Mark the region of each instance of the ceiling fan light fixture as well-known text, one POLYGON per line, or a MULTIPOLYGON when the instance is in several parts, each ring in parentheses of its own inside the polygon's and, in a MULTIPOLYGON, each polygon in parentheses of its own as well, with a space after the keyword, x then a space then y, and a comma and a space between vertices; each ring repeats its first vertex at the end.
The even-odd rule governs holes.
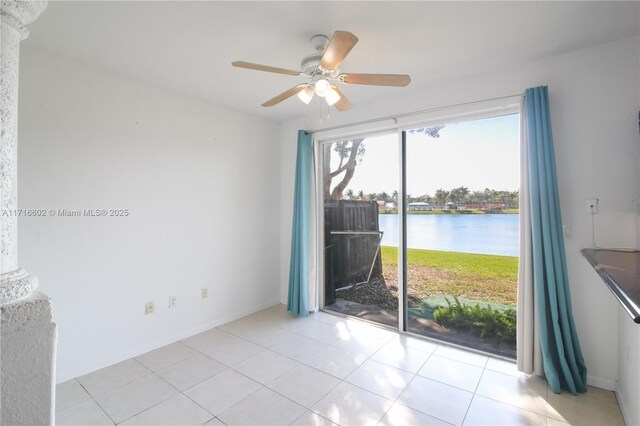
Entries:
POLYGON ((309 84, 301 91, 297 94, 298 98, 304 103, 308 105, 311 101, 314 95, 314 86, 311 84, 309 84))
POLYGON ((325 96, 325 99, 328 105, 331 106, 338 102, 341 98, 340 94, 333 88, 332 86, 325 96))
POLYGON ((331 86, 327 79, 323 78, 322 78, 315 82, 315 92, 318 96, 323 97, 325 97, 331 90, 331 86))

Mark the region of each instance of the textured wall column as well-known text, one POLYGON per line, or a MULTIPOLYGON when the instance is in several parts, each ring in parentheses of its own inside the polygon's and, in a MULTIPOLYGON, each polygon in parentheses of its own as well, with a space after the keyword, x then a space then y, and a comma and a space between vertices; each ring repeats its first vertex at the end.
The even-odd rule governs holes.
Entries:
POLYGON ((0 133, 1 137, 0 148, 0 305, 17 300, 30 294, 37 286, 37 279, 18 267, 17 244, 17 147, 19 60, 20 42, 29 35, 25 25, 34 21, 46 7, 47 1, 29 1, 1 0, 0 81, 0 133))
POLYGON ((46 0, 1 0, 0 7, 1 28, 0 51, 0 119, 1 123, 0 160, 0 383, 0 425, 45 425, 54 423, 55 353, 57 329, 51 315, 51 301, 46 295, 36 290, 38 280, 18 266, 17 245, 17 145, 19 61, 20 42, 29 35, 25 25, 34 21, 47 6, 46 0))

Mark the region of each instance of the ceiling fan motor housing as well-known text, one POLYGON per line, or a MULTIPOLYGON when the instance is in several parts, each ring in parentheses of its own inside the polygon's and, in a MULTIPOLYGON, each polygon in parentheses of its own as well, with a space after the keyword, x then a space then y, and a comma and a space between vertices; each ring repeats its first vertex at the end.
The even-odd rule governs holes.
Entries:
POLYGON ((306 75, 310 77, 323 74, 323 72, 319 65, 322 57, 322 52, 317 52, 304 57, 301 63, 301 71, 306 75))
POLYGON ((338 70, 326 70, 320 67, 320 62, 329 42, 329 37, 322 35, 316 35, 311 38, 311 44, 315 52, 304 57, 301 63, 301 71, 309 77, 313 77, 321 75, 329 77, 336 77, 338 74, 338 70))

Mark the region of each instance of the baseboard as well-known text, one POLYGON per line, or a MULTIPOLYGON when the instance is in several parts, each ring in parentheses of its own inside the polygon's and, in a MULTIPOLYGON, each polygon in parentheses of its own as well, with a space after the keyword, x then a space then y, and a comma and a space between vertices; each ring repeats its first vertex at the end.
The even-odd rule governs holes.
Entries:
POLYGON ((610 391, 614 391, 616 388, 616 382, 612 380, 591 376, 587 376, 587 384, 591 386, 610 391))
POLYGON ((628 405, 626 404, 624 395, 617 382, 616 381, 615 388, 615 394, 622 414, 624 421, 626 425, 633 425, 633 420, 628 410, 628 405))
POLYGON ((83 375, 91 373, 98 370, 167 345, 210 329, 241 318, 267 308, 280 304, 280 300, 272 301, 252 307, 198 326, 155 341, 147 344, 141 345, 115 355, 104 358, 85 366, 61 371, 57 372, 56 377, 57 383, 61 383, 83 375))

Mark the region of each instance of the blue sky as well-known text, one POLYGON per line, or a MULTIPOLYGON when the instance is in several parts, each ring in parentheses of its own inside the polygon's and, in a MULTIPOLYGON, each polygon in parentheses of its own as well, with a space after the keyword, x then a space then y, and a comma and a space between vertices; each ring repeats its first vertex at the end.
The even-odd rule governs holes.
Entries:
MULTIPOLYGON (((433 138, 420 134, 407 134, 407 193, 415 196, 427 193, 433 195, 437 188, 450 189, 464 185, 471 190, 482 190, 486 188, 515 191, 519 186, 519 114, 513 114, 505 116, 448 124, 440 132, 440 138, 433 138)), ((348 187, 356 192, 362 190, 366 193, 392 192, 398 189, 398 140, 397 133, 365 139, 366 152, 361 163, 357 166, 354 176, 348 187)), ((332 157, 332 170, 337 167, 335 153, 332 157)))

